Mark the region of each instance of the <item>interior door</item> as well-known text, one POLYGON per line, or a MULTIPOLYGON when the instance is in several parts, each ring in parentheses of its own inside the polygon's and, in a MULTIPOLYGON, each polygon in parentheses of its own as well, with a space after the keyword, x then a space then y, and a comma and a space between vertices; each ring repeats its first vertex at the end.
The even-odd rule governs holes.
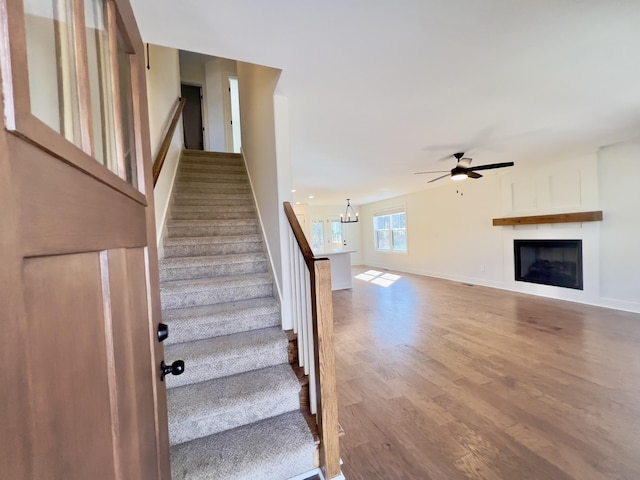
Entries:
POLYGON ((118 0, 2 0, 2 37, 0 44, 3 119, 0 134, 0 319, 0 378, 2 407, 0 413, 0 477, 10 479, 170 479, 166 411, 166 392, 157 371, 163 352, 156 334, 160 312, 148 125, 142 45, 129 3, 118 0))
POLYGON ((186 99, 182 115, 183 119, 183 129, 185 146, 187 149, 204 150, 202 110, 202 87, 185 84, 181 84, 181 96, 186 99))

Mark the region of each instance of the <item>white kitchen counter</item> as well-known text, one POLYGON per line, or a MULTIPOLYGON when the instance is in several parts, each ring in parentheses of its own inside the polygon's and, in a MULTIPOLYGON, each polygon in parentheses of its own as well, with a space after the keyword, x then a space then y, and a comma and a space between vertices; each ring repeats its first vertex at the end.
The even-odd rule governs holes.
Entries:
POLYGON ((314 251, 314 258, 329 258, 331 263, 331 272, 332 290, 348 289, 352 288, 351 263, 350 254, 357 252, 353 250, 338 250, 334 251, 314 251))

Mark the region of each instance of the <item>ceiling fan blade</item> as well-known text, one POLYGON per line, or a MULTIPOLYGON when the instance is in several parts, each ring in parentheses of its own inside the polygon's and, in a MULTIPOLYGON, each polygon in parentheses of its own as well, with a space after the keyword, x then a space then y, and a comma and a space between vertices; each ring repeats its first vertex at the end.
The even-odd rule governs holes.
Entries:
POLYGON ((477 179, 482 177, 482 175, 472 171, 468 171, 467 174, 468 177, 473 179, 477 179))
POLYGON ((447 173, 447 174, 436 178, 429 181, 426 183, 431 183, 444 178, 450 176, 450 173, 447 173))
POLYGON ((414 172, 414 175, 426 174, 439 173, 449 172, 449 170, 445 170, 447 171, 430 171, 414 172))
POLYGON ((464 157, 466 158, 461 158, 458 162, 457 166, 459 167, 468 168, 470 165, 472 161, 472 158, 464 157))
POLYGON ((507 167, 514 166, 514 162, 506 162, 504 163, 500 163, 484 165, 469 168, 470 171, 486 170, 507 167))

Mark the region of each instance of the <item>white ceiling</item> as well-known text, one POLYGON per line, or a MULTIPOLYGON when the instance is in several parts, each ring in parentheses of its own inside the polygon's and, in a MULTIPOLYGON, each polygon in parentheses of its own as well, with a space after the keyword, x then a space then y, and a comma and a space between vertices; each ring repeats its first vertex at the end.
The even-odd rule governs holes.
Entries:
MULTIPOLYGON (((640 0, 400 0, 327 0, 315 3, 309 0, 182 0, 132 0, 143 41, 283 69, 277 92, 288 97, 295 198, 303 201, 312 194, 316 204, 341 204, 349 196, 355 205, 426 188, 430 175, 414 176, 415 171, 451 169, 456 160, 441 158, 459 151, 467 151, 474 165, 514 160, 519 165, 593 151, 598 147, 640 135, 640 0)), ((498 174, 500 169, 481 173, 498 174)))

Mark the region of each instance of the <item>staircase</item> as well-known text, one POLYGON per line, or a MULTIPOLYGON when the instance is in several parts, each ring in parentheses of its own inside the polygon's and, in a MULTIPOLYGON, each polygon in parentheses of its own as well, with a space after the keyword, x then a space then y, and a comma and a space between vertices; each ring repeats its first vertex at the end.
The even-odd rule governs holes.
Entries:
POLYGON ((169 325, 170 333, 165 348, 167 363, 180 359, 186 363, 183 375, 167 377, 169 430, 173 480, 252 479, 289 479, 316 468, 317 445, 300 410, 300 384, 289 363, 287 335, 282 331, 279 305, 273 294, 273 284, 246 171, 240 155, 185 151, 180 163, 164 245, 165 259, 160 262, 160 272, 163 321, 169 325))

